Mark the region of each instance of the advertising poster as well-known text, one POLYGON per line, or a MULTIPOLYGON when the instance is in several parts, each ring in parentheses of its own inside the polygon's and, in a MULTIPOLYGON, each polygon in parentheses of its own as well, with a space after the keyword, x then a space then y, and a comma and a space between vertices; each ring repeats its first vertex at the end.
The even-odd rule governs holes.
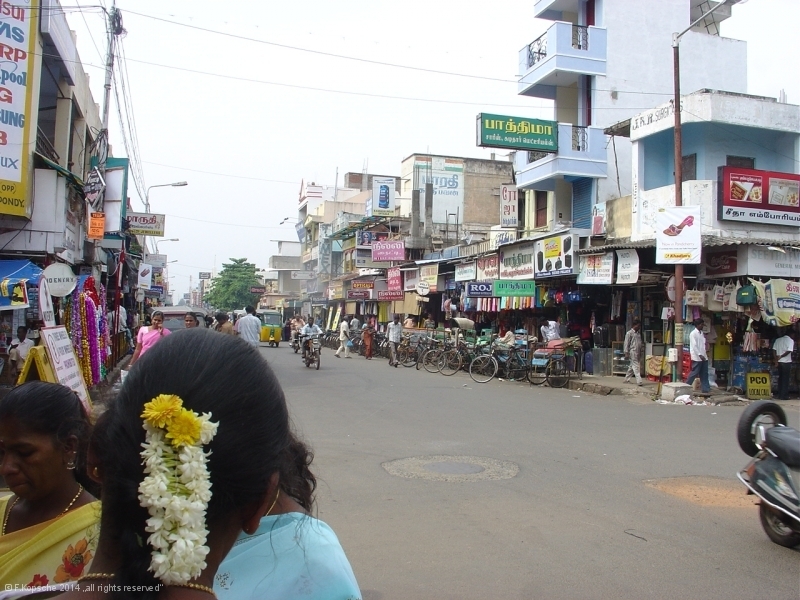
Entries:
POLYGON ((41 329, 41 336, 47 349, 48 356, 52 365, 56 378, 59 383, 73 390, 80 398, 87 410, 91 410, 89 395, 85 386, 84 379, 68 333, 64 325, 54 327, 45 327, 41 329))
POLYGON ((142 289, 150 289, 152 285, 153 269, 151 265, 145 263, 141 263, 139 267, 138 274, 138 287, 142 289))
POLYGON ((408 291, 414 291, 419 280, 419 269, 412 269, 404 271, 404 279, 403 290, 408 291))
POLYGON ((500 225, 503 227, 509 227, 514 228, 518 227, 518 194, 516 186, 510 185, 502 185, 500 188, 500 225))
POLYGON ((679 207, 667 207, 658 209, 656 216, 656 264, 701 264, 701 210, 699 206, 681 206, 679 207))
POLYGON ((372 216, 394 216, 395 212, 395 178, 389 177, 373 177, 372 202, 372 216))
POLYGON ((639 276, 639 257, 636 249, 626 249, 624 250, 616 250, 617 258, 617 273, 616 284, 633 284, 638 282, 639 276))
POLYGON ((403 241, 373 241, 371 248, 371 254, 372 260, 376 262, 397 261, 401 261, 405 260, 405 247, 403 241))
POLYGON ((770 325, 778 327, 790 326, 800 320, 800 283, 782 279, 771 279, 766 284, 753 280, 749 280, 756 286, 762 305, 762 312, 765 317, 765 321, 770 325))
POLYGON ((389 232, 377 232, 360 230, 357 232, 356 241, 357 247, 364 248, 370 248, 374 241, 383 241, 388 240, 389 232))
POLYGON ((105 214, 101 212, 92 212, 90 214, 89 225, 87 234, 87 238, 91 240, 101 240, 104 238, 105 226, 105 214))
POLYGON ((423 210, 425 194, 425 185, 430 182, 433 187, 433 203, 432 210, 434 223, 448 223, 448 214, 457 214, 464 215, 464 163, 462 159, 439 157, 422 157, 415 158, 414 165, 414 170, 418 177, 421 202, 421 210, 423 210))
POLYGON ((719 211, 718 218, 724 220, 800 226, 800 175, 795 174, 730 167, 720 167, 718 177, 718 205, 719 211))
POLYGON ((475 261, 471 261, 467 263, 459 264, 455 265, 454 281, 471 281, 476 279, 477 270, 475 261))
POLYGON ((536 241, 534 245, 535 255, 534 269, 536 278, 542 278, 574 274, 575 270, 575 258, 573 254, 577 244, 577 236, 568 235, 556 236, 536 241))
POLYGON ((27 2, 4 2, 2 23, 5 33, 2 39, 2 50, 3 60, 0 64, 0 77, 2 81, 0 92, 5 117, 0 128, 0 145, 2 149, 2 160, 0 164, 0 214, 30 217, 32 210, 30 199, 33 195, 28 189, 29 165, 31 154, 31 136, 37 120, 32 113, 32 100, 34 89, 38 95, 38 82, 39 74, 34 71, 37 33, 40 17, 38 8, 40 0, 31 0, 27 2))
POLYGON ((397 292, 403 290, 402 281, 402 273, 400 268, 391 268, 387 270, 387 285, 388 291, 397 292))
POLYGON ((533 257, 534 251, 534 243, 525 243, 506 247, 498 252, 499 262, 499 279, 533 279, 534 273, 533 257))
POLYGON ((128 223, 129 233, 133 235, 143 235, 160 237, 164 236, 165 226, 165 215, 161 214, 128 212, 125 216, 128 223))
POLYGON ((491 254, 478 258, 476 261, 476 280, 483 281, 497 279, 499 274, 499 258, 497 254, 491 254))
POLYGON ((599 255, 580 256, 580 266, 577 278, 577 284, 609 285, 613 283, 614 252, 609 252, 599 255))
POLYGON ((438 271, 439 263, 420 267, 420 276, 419 280, 428 284, 429 293, 437 293, 438 271))

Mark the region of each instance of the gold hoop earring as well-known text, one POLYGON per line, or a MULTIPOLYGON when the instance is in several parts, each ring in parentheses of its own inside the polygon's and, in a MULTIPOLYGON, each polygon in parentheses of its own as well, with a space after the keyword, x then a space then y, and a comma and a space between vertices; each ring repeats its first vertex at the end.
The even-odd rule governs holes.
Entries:
POLYGON ((100 477, 99 470, 97 466, 96 466, 94 467, 93 467, 91 472, 93 477, 97 478, 98 480, 100 477))
POLYGON ((66 468, 69 470, 74 470, 76 467, 76 465, 74 460, 70 460, 66 465, 66 468))

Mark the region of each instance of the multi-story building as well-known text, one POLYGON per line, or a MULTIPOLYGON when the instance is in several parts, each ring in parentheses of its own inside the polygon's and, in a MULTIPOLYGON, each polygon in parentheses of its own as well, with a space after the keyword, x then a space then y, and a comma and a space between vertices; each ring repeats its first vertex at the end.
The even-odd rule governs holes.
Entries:
MULTIPOLYGON (((525 230, 546 231, 567 227, 589 229, 593 205, 631 194, 631 140, 604 134, 604 129, 648 108, 669 101, 673 93, 672 35, 682 31, 717 3, 704 0, 659 0, 655 2, 636 0, 536 0, 534 16, 553 22, 545 32, 520 50, 518 94, 553 101, 558 130, 558 150, 552 153, 517 152, 515 165, 517 182, 525 205, 525 230)), ((689 92, 704 88, 719 89, 740 93, 747 92, 746 42, 720 37, 719 22, 731 16, 731 6, 723 5, 689 31, 680 40, 682 89, 689 92)), ((667 109, 658 119, 671 117, 667 109)))

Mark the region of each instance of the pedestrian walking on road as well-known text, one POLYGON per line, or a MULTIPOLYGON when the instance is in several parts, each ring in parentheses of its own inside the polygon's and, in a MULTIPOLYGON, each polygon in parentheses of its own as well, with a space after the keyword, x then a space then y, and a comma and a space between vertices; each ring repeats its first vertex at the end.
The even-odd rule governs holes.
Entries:
POLYGON ((225 334, 234 335, 235 331, 232 325, 229 320, 228 314, 221 312, 216 315, 217 326, 215 326, 215 331, 225 334))
POLYGON ((786 328, 782 336, 776 339, 773 344, 773 350, 778 369, 778 392, 777 399, 784 400, 788 400, 788 392, 791 374, 792 355, 794 348, 794 341, 790 335, 788 327, 786 328))
POLYGON ((643 344, 640 332, 641 324, 639 319, 634 319, 632 327, 626 334, 624 342, 624 351, 625 357, 629 359, 629 365, 625 379, 625 383, 630 382, 631 376, 634 375, 638 386, 642 386, 642 380, 640 370, 643 344))
POLYGON ((703 319, 699 318, 693 322, 695 330, 691 332, 690 337, 691 370, 686 383, 691 386, 695 379, 699 377, 701 386, 701 393, 710 393, 710 388, 708 368, 708 360, 705 336, 702 329, 704 325, 703 319))
POLYGON ((239 335, 246 341, 253 346, 258 346, 260 341, 261 325, 261 321, 255 314, 255 309, 252 305, 245 308, 246 316, 240 318, 237 322, 239 335))
POLYGON ((397 350, 397 346, 402 342, 402 334, 403 328, 400 322, 400 316, 395 313, 393 322, 389 323, 387 327, 387 336, 390 348, 390 358, 389 365, 391 366, 398 367, 397 350))
POLYGON ((339 337, 340 345, 334 355, 335 357, 340 358, 340 353, 343 349, 345 358, 351 358, 348 345, 349 341, 349 321, 347 316, 344 316, 339 326, 339 337))
POLYGON ((375 330, 371 322, 371 318, 368 317, 365 322, 362 328, 362 337, 365 347, 365 357, 367 360, 371 360, 373 356, 373 345, 375 330))

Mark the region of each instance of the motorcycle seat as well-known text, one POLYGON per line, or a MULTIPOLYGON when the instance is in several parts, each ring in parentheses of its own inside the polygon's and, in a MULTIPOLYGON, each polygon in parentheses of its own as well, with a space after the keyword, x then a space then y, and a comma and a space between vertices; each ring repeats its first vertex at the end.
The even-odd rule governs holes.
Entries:
POLYGON ((787 466, 800 468, 800 431, 790 427, 772 427, 766 431, 766 446, 780 458, 787 466))

